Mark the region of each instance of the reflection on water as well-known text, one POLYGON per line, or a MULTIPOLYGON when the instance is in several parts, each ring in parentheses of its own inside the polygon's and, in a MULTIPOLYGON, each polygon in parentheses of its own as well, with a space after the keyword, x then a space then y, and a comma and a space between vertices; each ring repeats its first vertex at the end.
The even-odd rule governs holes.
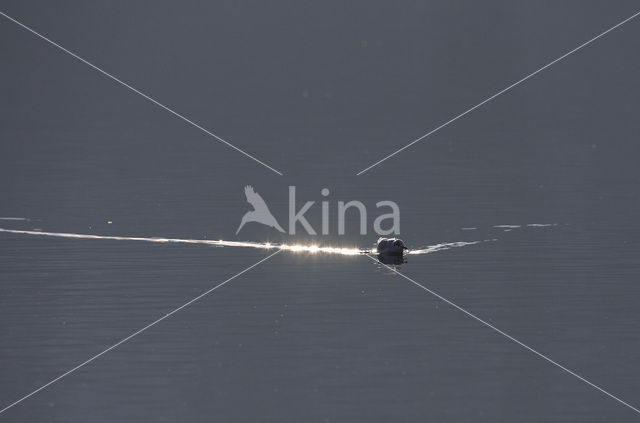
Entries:
POLYGON ((391 265, 398 266, 407 263, 407 261, 404 255, 396 254, 378 254, 377 257, 380 263, 387 265, 391 265))
MULTIPOLYGON (((354 247, 337 247, 313 245, 293 244, 276 244, 268 243, 215 240, 189 239, 165 238, 158 237, 148 238, 143 237, 109 236, 85 234, 67 233, 49 232, 29 230, 16 230, 0 228, 0 232, 19 234, 79 239, 94 239, 128 241, 137 241, 159 243, 176 243, 201 244, 225 247, 244 247, 270 250, 277 249, 295 252, 322 253, 346 255, 355 255, 373 253, 375 249, 365 249, 354 247)), ((409 250, 406 254, 426 254, 458 247, 477 244, 482 242, 495 241, 495 239, 489 240, 465 242, 457 242, 441 243, 414 250, 409 250)), ((381 261, 386 264, 399 264, 406 263, 401 255, 391 256, 390 256, 381 261), (400 263, 396 263, 396 258, 400 260, 400 263)))
POLYGON ((177 243, 200 244, 224 247, 244 247, 270 250, 271 249, 277 249, 296 252, 323 253, 350 255, 356 255, 369 251, 356 248, 330 247, 314 245, 280 244, 215 240, 191 239, 182 239, 155 237, 151 238, 139 237, 115 236, 107 236, 86 234, 66 233, 22 230, 15 230, 0 228, 0 232, 19 234, 80 239, 99 239, 104 240, 137 241, 159 243, 177 243))

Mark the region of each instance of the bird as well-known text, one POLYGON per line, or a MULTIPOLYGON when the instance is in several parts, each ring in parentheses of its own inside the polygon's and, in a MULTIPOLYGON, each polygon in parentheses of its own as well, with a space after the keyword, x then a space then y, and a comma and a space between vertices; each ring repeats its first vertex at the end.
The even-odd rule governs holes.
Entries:
POLYGON ((404 244, 402 240, 398 238, 384 238, 380 237, 377 242, 377 251, 379 254, 400 255, 402 256, 408 248, 404 244))
POLYGON ((286 231, 279 225, 277 221, 270 211, 267 205, 261 196, 256 192, 252 186, 247 185, 244 190, 247 201, 254 209, 245 213, 236 232, 237 235, 246 222, 255 222, 263 224, 267 226, 272 227, 283 233, 286 231))

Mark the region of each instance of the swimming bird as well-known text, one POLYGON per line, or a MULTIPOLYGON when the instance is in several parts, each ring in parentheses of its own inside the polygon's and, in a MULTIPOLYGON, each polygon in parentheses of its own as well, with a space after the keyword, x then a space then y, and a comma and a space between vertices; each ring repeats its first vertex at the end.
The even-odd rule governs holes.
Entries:
POLYGON ((377 242, 377 251, 379 254, 402 255, 404 254, 405 250, 408 250, 401 239, 397 238, 379 238, 377 242))
POLYGON ((275 219, 262 197, 253 189, 253 187, 249 185, 245 187, 245 194, 248 203, 252 206, 254 210, 248 212, 243 216, 239 227, 236 232, 237 235, 246 222, 257 222, 276 229, 281 232, 285 232, 275 219))

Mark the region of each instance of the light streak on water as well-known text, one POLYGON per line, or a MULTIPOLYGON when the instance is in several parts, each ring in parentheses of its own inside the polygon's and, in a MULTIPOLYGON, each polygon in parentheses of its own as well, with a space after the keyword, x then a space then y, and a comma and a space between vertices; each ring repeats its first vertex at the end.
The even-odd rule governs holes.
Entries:
MULTIPOLYGON (((150 238, 138 237, 96 235, 86 234, 49 232, 29 230, 16 230, 0 228, 0 232, 19 234, 76 239, 115 240, 120 241, 133 241, 159 243, 176 243, 199 244, 223 247, 241 247, 261 249, 267 250, 276 249, 295 252, 322 253, 346 255, 372 254, 376 253, 375 249, 369 249, 341 247, 335 247, 314 245, 265 243, 216 240, 190 239, 183 239, 154 237, 150 238)), ((409 250, 407 254, 427 254, 448 249, 470 245, 493 240, 487 240, 483 241, 461 242, 442 243, 414 250, 409 250)))
POLYGON ((0 232, 31 235, 77 239, 97 239, 104 240, 135 241, 159 243, 176 243, 199 244, 226 247, 243 247, 270 250, 273 249, 278 249, 295 252, 326 253, 348 255, 355 255, 370 251, 357 248, 330 247, 314 245, 282 244, 217 240, 189 239, 164 238, 158 237, 147 238, 143 237, 109 236, 85 234, 67 233, 6 229, 0 228, 0 232))

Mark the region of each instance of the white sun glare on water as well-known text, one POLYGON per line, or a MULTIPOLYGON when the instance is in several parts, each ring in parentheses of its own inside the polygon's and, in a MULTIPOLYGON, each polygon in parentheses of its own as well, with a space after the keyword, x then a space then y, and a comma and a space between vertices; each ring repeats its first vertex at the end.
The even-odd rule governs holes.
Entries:
MULTIPOLYGON (((218 240, 190 239, 151 237, 152 238, 142 237, 113 236, 85 234, 50 232, 30 230, 17 230, 0 228, 0 232, 29 235, 66 238, 77 239, 111 240, 124 241, 132 241, 162 243, 176 243, 199 244, 223 247, 242 247, 268 250, 275 249, 279 249, 284 251, 314 253, 322 253, 346 255, 354 255, 376 253, 375 248, 339 247, 315 245, 316 244, 285 244, 218 240)), ((484 240, 480 241, 442 243, 413 250, 409 250, 406 254, 427 254, 435 252, 463 246, 477 244, 483 242, 496 240, 484 240)))

